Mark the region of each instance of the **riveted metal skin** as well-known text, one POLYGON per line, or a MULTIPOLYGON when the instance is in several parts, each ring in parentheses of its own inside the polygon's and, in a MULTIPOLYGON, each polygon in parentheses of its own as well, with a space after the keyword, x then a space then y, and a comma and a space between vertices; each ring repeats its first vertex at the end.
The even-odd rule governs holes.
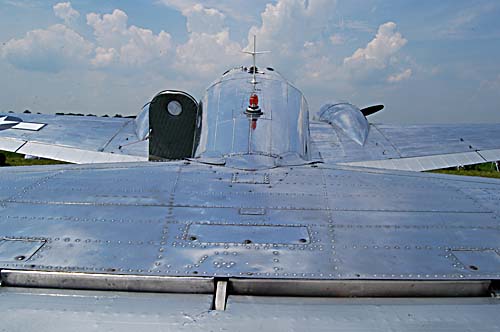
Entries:
POLYGON ((23 241, 41 241, 45 244, 27 259, 17 261, 12 257, 3 257, 0 269, 72 272, 144 276, 186 276, 302 280, 500 280, 500 266, 497 258, 500 240, 499 208, 500 184, 498 180, 391 171, 329 166, 280 168, 246 173, 235 182, 233 169, 192 163, 161 163, 105 165, 3 168, 0 173, 0 236, 5 239, 23 241))

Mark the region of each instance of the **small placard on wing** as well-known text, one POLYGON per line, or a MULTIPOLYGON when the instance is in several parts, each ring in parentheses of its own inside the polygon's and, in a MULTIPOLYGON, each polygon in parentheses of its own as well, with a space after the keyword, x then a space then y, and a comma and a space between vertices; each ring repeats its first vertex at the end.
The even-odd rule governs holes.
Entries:
POLYGON ((238 173, 233 173, 231 182, 233 183, 250 184, 268 184, 270 183, 269 174, 267 173, 257 173, 247 172, 243 173, 237 172, 238 173))

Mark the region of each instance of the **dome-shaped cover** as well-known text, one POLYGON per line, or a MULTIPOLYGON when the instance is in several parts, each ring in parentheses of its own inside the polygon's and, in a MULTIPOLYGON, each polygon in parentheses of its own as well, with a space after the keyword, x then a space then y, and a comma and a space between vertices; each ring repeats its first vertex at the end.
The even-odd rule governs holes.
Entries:
POLYGON ((301 92, 284 79, 277 72, 269 70, 262 71, 258 69, 256 76, 258 83, 254 86, 251 81, 253 75, 245 68, 236 68, 224 74, 222 78, 208 88, 202 101, 203 107, 200 142, 194 155, 201 159, 216 159, 244 164, 247 160, 249 164, 262 163, 267 166, 280 165, 302 164, 310 162, 311 158, 308 105, 301 92), (258 95, 259 105, 259 112, 253 112, 249 107, 249 99, 254 93, 258 95))
POLYGON ((340 103, 336 104, 327 104, 321 107, 319 115, 321 121, 326 122, 338 129, 358 144, 362 146, 365 144, 369 131, 369 124, 366 118, 360 110, 354 105, 347 103, 340 103))

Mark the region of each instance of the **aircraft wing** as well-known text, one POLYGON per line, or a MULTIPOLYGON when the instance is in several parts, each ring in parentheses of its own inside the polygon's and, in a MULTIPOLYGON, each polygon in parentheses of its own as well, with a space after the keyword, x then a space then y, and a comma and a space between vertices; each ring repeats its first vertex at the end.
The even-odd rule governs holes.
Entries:
POLYGON ((326 123, 320 122, 311 122, 311 136, 321 154, 324 161, 328 163, 336 163, 346 165, 401 170, 422 171, 474 164, 500 160, 500 124, 454 125, 392 125, 370 124, 370 129, 365 145, 361 147, 342 133, 326 123))
POLYGON ((500 326, 496 314, 500 308, 497 289, 500 278, 500 180, 436 174, 381 170, 321 164, 254 171, 245 171, 186 162, 38 166, 0 169, 0 261, 2 326, 9 331, 30 324, 42 330, 84 329, 107 330, 224 330, 339 330, 402 331, 406 330, 497 331, 500 326))
POLYGON ((25 114, 7 113, 9 114, 0 114, 0 150, 15 152, 23 154, 80 164, 87 163, 120 162, 143 161, 148 160, 148 140, 139 140, 135 132, 136 125, 134 119, 126 118, 112 118, 88 116, 25 114))

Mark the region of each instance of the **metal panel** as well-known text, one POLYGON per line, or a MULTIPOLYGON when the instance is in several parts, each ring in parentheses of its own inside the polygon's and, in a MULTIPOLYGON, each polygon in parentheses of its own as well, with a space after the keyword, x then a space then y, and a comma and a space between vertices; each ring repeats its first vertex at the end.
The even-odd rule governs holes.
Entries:
POLYGON ((432 174, 316 165, 248 172, 249 178, 259 179, 268 174, 269 184, 233 182, 234 169, 183 162, 171 163, 138 163, 115 165, 73 165, 27 168, 5 168, 0 170, 0 237, 44 238, 47 243, 27 261, 0 263, 1 269, 140 276, 176 276, 298 280, 500 280, 500 266, 486 262, 485 270, 472 271, 459 261, 452 250, 498 250, 500 241, 500 182, 494 179, 466 178, 432 174))
POLYGON ((500 149, 495 149, 493 150, 484 150, 477 152, 487 161, 499 161, 500 159, 500 149))
POLYGON ((12 127, 12 129, 16 129, 33 131, 37 131, 43 128, 46 124, 40 123, 32 123, 22 122, 12 127))
POLYGON ((91 154, 84 156, 82 151, 98 152, 103 151, 116 154, 137 156, 142 159, 125 159, 112 157, 107 160, 116 162, 146 160, 148 159, 148 146, 147 141, 140 142, 135 132, 135 122, 128 118, 108 118, 88 116, 72 116, 29 114, 8 114, 21 121, 17 126, 0 129, 0 140, 8 139, 45 145, 38 155, 34 150, 32 155, 40 156, 50 146, 58 147, 58 151, 51 150, 47 158, 62 157, 61 152, 69 154, 64 161, 75 162, 92 162, 93 157, 102 162, 103 161, 95 156, 104 156, 91 154), (24 130, 16 129, 19 125, 32 130, 24 130), (72 148, 78 150, 76 154, 66 148, 72 148), (43 124, 43 127, 33 124, 43 124))
POLYGON ((500 139, 497 134, 500 130, 500 125, 496 124, 480 124, 476 125, 469 124, 465 125, 412 125, 408 126, 386 125, 375 125, 383 134, 398 150, 401 154, 401 157, 410 157, 426 155, 446 154, 498 148, 500 144, 500 139))
POLYGON ((388 281, 352 280, 300 280, 258 279, 240 279, 230 278, 229 283, 231 294, 238 295, 281 296, 329 297, 345 297, 349 298, 356 297, 469 297, 490 296, 489 288, 491 283, 487 281, 413 281, 409 280, 405 281, 398 281, 394 280, 388 281))
POLYGON ((329 163, 335 163, 357 161, 382 160, 393 158, 400 158, 400 155, 392 145, 379 131, 376 126, 371 125, 365 145, 361 146, 354 142, 341 132, 337 132, 328 124, 313 121, 310 126, 311 128, 311 137, 315 147, 319 151, 324 162, 329 163))
POLYGON ((500 327, 497 317, 500 304, 499 300, 474 298, 466 299, 335 299, 235 296, 229 296, 225 314, 230 315, 225 322, 238 322, 239 330, 249 328, 262 330, 283 331, 371 331, 375 332, 398 331, 448 331, 452 332, 463 331, 497 331, 500 327))
POLYGON ((11 262, 19 262, 27 260, 33 256, 46 242, 42 240, 22 239, 11 239, 4 239, 0 240, 0 261, 8 263, 11 262))
POLYGON ((143 157, 131 156, 120 154, 107 153, 94 151, 89 151, 71 147, 58 146, 34 142, 28 142, 16 152, 23 154, 32 155, 45 158, 52 159, 81 164, 86 163, 97 163, 122 162, 147 161, 147 158, 143 157))
POLYGON ((500 256, 497 251, 493 250, 454 250, 453 254, 468 270, 473 271, 480 271, 484 273, 494 273, 500 265, 500 256))
POLYGON ((1 270, 1 278, 3 286, 49 288, 86 289, 97 290, 132 291, 174 293, 187 293, 206 294, 214 292, 214 282, 213 278, 175 277, 168 277, 127 275, 127 276, 120 275, 77 273, 11 270, 1 270))
POLYGON ((425 171, 429 170, 476 164, 482 163, 486 161, 478 152, 468 152, 466 153, 462 153, 430 156, 407 158, 383 160, 367 161, 344 163, 340 163, 341 165, 345 165, 377 168, 398 170, 417 171, 425 171))
POLYGON ((236 331, 290 331, 294 330, 335 331, 428 331, 433 330, 456 332, 467 331, 496 332, 500 327, 497 317, 500 305, 498 299, 484 298, 362 299, 242 296, 229 295, 226 311, 208 311, 212 303, 212 296, 195 294, 160 294, 18 288, 2 287, 0 291, 0 309, 3 313, 0 320, 4 329, 10 331, 61 331, 135 331, 142 330, 153 331, 214 331, 219 330, 236 331))
POLYGON ((36 331, 40 332, 75 331, 168 331, 203 331, 209 323, 213 329, 217 328, 217 315, 212 315, 209 309, 212 303, 213 295, 195 294, 156 294, 150 293, 86 291, 0 287, 0 309, 2 313, 0 320, 2 327, 5 331, 36 331))
POLYGON ((336 163, 376 168, 421 171, 481 163, 485 161, 493 161, 500 160, 500 154, 498 149, 500 142, 497 134, 500 130, 500 125, 496 124, 472 125, 416 125, 406 126, 371 124, 369 134, 365 146, 361 147, 351 141, 343 134, 324 124, 311 122, 311 136, 315 147, 319 150, 324 161, 331 164, 336 163))
POLYGON ((191 224, 188 230, 188 240, 197 241, 204 243, 238 243, 242 244, 259 243, 270 243, 272 242, 282 244, 304 244, 309 242, 309 235, 306 227, 294 226, 278 226, 260 225, 256 226, 238 225, 197 224, 191 224))
POLYGON ((6 138, 1 138, 0 136, 0 150, 7 151, 16 152, 22 145, 26 143, 26 142, 22 140, 6 138))

